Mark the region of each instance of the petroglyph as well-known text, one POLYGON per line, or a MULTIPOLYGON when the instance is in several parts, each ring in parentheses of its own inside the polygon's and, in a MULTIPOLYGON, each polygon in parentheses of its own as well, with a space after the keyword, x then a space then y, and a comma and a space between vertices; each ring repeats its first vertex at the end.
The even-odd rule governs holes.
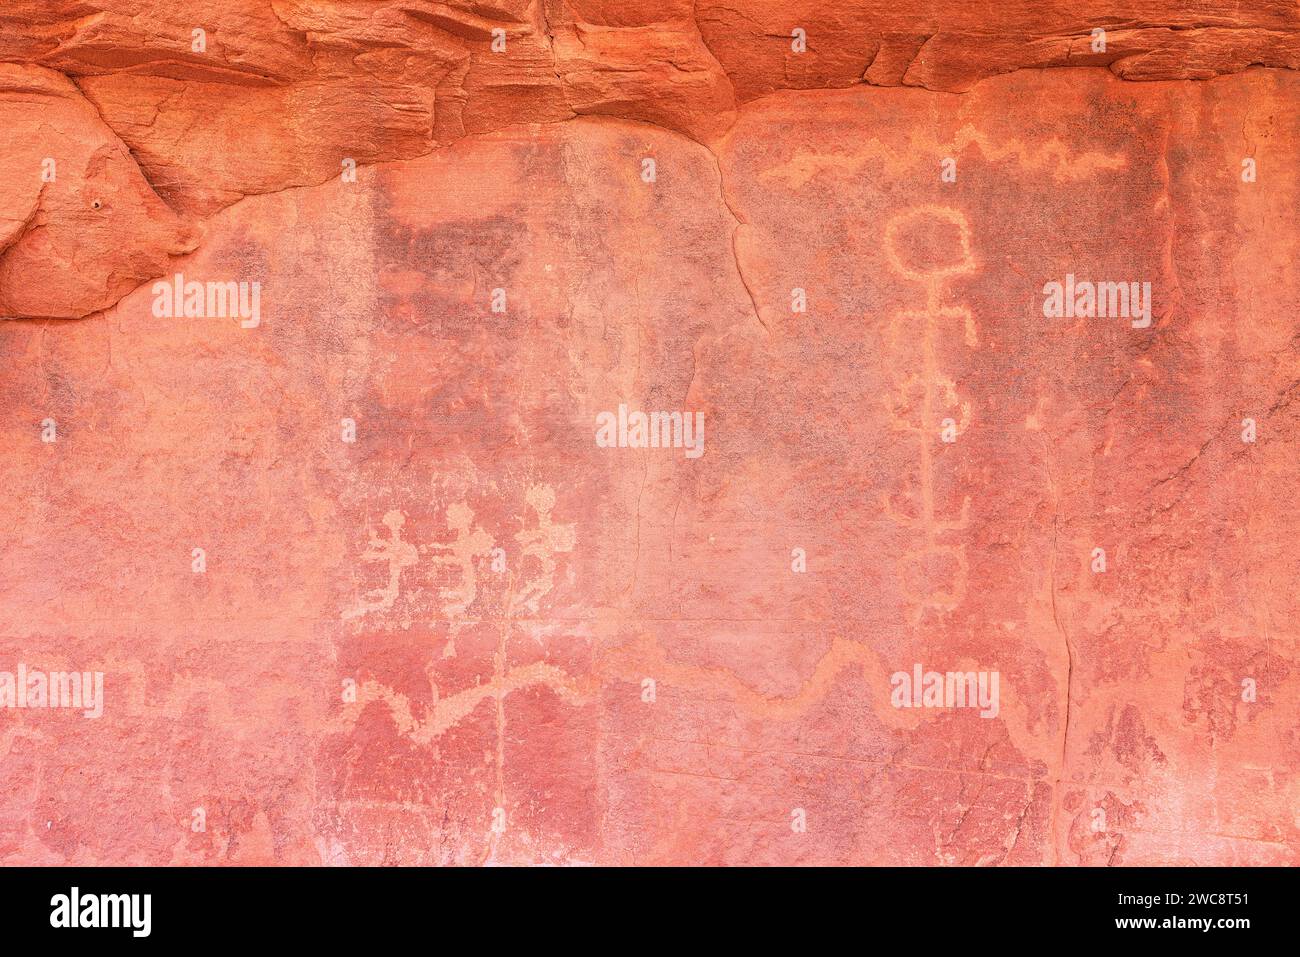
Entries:
POLYGON ((415 545, 402 541, 401 531, 405 523, 405 515, 399 510, 390 510, 383 516, 383 523, 389 530, 388 540, 381 539, 372 531, 370 546, 362 556, 362 560, 368 562, 386 562, 390 571, 387 585, 369 592, 353 607, 344 611, 342 617, 346 620, 360 617, 370 613, 391 610, 400 593, 400 580, 403 569, 415 565, 418 560, 418 551, 415 545))
POLYGON ((638 683, 647 672, 657 674, 662 682, 699 694, 713 694, 721 685, 744 713, 784 720, 794 720, 825 697, 837 676, 847 669, 860 668, 866 683, 881 690, 882 707, 877 712, 883 719, 897 726, 915 726, 916 717, 888 706, 888 671, 868 645, 837 637, 801 688, 791 696, 766 696, 750 688, 730 671, 674 662, 650 635, 644 634, 633 641, 609 651, 598 660, 592 673, 577 677, 543 661, 522 665, 442 699, 433 686, 431 703, 418 718, 408 696, 376 681, 367 681, 358 686, 356 703, 346 707, 340 721, 342 729, 350 729, 367 703, 380 701, 386 704, 398 733, 419 745, 427 745, 488 701, 498 704, 512 692, 539 685, 550 689, 562 700, 576 707, 592 700, 603 683, 616 680, 638 683))
MULTIPOLYGON (((335 724, 339 730, 350 730, 368 703, 384 702, 398 733, 419 746, 428 745, 489 701, 499 708, 510 693, 532 687, 546 687, 567 704, 577 707, 594 702, 601 688, 618 681, 639 685, 645 675, 654 674, 661 685, 712 698, 721 691, 740 713, 752 718, 795 721, 826 699, 843 672, 858 672, 872 713, 887 726, 900 729, 912 728, 935 715, 893 708, 889 703, 890 669, 872 646, 837 635, 796 691, 789 694, 765 694, 749 686, 730 669, 709 667, 674 660, 650 633, 642 633, 628 641, 599 651, 590 673, 577 676, 544 661, 520 665, 443 698, 431 683, 431 701, 418 717, 409 696, 377 681, 365 681, 358 686, 356 702, 346 706, 335 724)), ((1027 743, 1019 724, 1007 729, 1019 745, 1027 743)), ((974 667, 974 662, 958 661, 960 668, 974 667)))
POLYGON ((557 566, 555 553, 572 551, 576 541, 575 524, 556 524, 550 516, 555 504, 555 491, 550 485, 531 486, 526 494, 527 503, 536 515, 537 526, 533 529, 523 529, 515 535, 516 541, 521 545, 523 558, 535 558, 540 565, 540 573, 522 586, 511 610, 512 615, 517 607, 537 615, 540 601, 555 587, 554 577, 557 566))
MULTIPOLYGON (((370 544, 361 557, 363 561, 388 564, 388 581, 384 587, 373 589, 342 615, 344 621, 393 609, 401 593, 402 573, 423 561, 434 568, 450 570, 450 581, 439 586, 439 617, 458 628, 478 598, 482 584, 481 563, 492 553, 497 540, 491 533, 475 523, 475 513, 464 501, 448 505, 445 514, 452 539, 419 545, 402 539, 406 516, 399 510, 389 510, 382 519, 389 532, 387 539, 372 532, 370 544)), ((507 617, 524 610, 534 615, 539 613, 541 600, 554 589, 557 566, 556 553, 571 552, 576 542, 576 525, 556 523, 552 517, 556 499, 553 486, 531 485, 525 492, 526 511, 535 516, 535 527, 521 529, 514 537, 521 547, 514 561, 522 568, 536 568, 537 572, 517 589, 509 592, 507 617)))
POLYGON ((420 717, 416 716, 409 697, 379 682, 367 681, 358 686, 356 703, 348 706, 341 719, 342 728, 349 729, 355 725, 356 718, 368 703, 379 701, 386 704, 397 732, 419 746, 429 744, 469 715, 484 701, 494 702, 516 690, 541 685, 549 688, 569 704, 581 704, 592 692, 591 679, 575 679, 561 669, 543 662, 536 662, 511 669, 500 679, 481 683, 440 699, 436 687, 432 689, 433 700, 420 717))
POLYGON ((822 173, 844 179, 858 179, 869 167, 896 176, 914 176, 918 156, 943 156, 960 157, 969 147, 975 147, 988 164, 1014 159, 1023 170, 1047 172, 1058 182, 1088 180, 1101 171, 1124 169, 1129 164, 1124 154, 1095 151, 1079 152, 1055 137, 1036 143, 1013 137, 996 143, 994 138, 966 123, 948 140, 917 131, 912 132, 907 141, 885 142, 875 136, 855 147, 853 153, 799 152, 784 164, 762 172, 760 178, 778 183, 791 190, 800 190, 822 173))
POLYGON ((965 495, 958 516, 945 518, 937 515, 934 444, 947 432, 951 442, 970 424, 970 405, 960 400, 954 380, 938 368, 937 339, 940 324, 960 323, 963 341, 969 349, 978 348, 978 329, 969 308, 943 305, 945 287, 953 278, 973 272, 976 265, 970 247, 970 228, 962 212, 946 207, 925 204, 898 214, 886 224, 884 251, 892 269, 909 280, 924 285, 926 306, 921 310, 898 310, 891 319, 886 338, 889 348, 904 360, 918 340, 922 370, 898 377, 895 390, 884 398, 894 429, 914 435, 920 452, 912 483, 903 493, 915 508, 899 508, 887 493, 883 498, 884 509, 891 520, 921 533, 922 544, 904 553, 902 590, 912 604, 911 621, 918 624, 926 610, 947 611, 956 607, 965 596, 969 569, 963 548, 939 541, 944 534, 967 527, 971 497, 965 495), (921 265, 912 263, 900 245, 902 231, 927 225, 956 227, 957 246, 945 260, 921 265))
POLYGON ((458 584, 440 589, 440 595, 443 601, 443 614, 450 619, 460 618, 474 602, 478 592, 476 559, 489 553, 495 544, 495 539, 482 528, 473 526, 474 512, 464 503, 454 503, 446 509, 447 523, 455 534, 453 541, 443 543, 437 542, 420 547, 420 551, 442 551, 448 554, 434 554, 428 559, 433 565, 445 566, 456 570, 460 579, 458 584))

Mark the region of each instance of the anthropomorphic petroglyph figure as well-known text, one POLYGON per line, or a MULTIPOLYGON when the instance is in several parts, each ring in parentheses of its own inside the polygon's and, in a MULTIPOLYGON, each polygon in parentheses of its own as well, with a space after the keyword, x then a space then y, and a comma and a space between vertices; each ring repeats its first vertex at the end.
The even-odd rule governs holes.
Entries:
POLYGON ((421 546, 421 551, 430 550, 447 552, 443 555, 435 554, 429 559, 433 564, 453 568, 458 574, 459 582, 453 586, 441 588, 442 612, 447 618, 453 620, 464 615, 476 599, 478 587, 476 559, 490 552, 495 543, 494 538, 482 528, 473 526, 474 512, 464 503, 454 503, 446 509, 447 522, 454 535, 453 541, 421 546))
POLYGON ((575 524, 556 524, 550 516, 556 501, 554 489, 547 485, 534 485, 527 490, 526 501, 536 514, 537 527, 533 529, 522 529, 515 537, 522 547, 523 558, 536 558, 540 565, 540 573, 526 582, 517 595, 515 606, 537 615, 540 600, 553 589, 557 565, 555 553, 572 551, 576 540, 575 524))
POLYGON ((419 559, 416 545, 402 541, 401 532, 405 522, 405 514, 397 510, 390 510, 383 516, 383 523, 389 530, 388 539, 382 539, 372 530, 370 545, 361 560, 368 562, 386 562, 390 571, 387 586, 369 591, 354 607, 344 611, 342 617, 346 620, 356 618, 374 612, 391 610, 400 592, 400 580, 403 569, 415 565, 419 559))
POLYGON ((963 306, 946 306, 943 301, 947 285, 957 277, 975 272, 976 264, 970 249, 970 230, 963 213, 946 207, 927 205, 910 209, 894 217, 886 226, 884 251, 892 268, 906 279, 922 284, 926 294, 924 308, 896 311, 889 324, 888 343, 896 358, 918 357, 920 369, 900 376, 892 393, 886 397, 893 429, 915 435, 919 452, 914 478, 903 495, 908 503, 901 507, 887 494, 884 503, 887 514, 895 521, 922 533, 921 545, 903 554, 904 593, 913 604, 913 622, 918 622, 927 609, 943 611, 954 609, 966 593, 967 563, 962 547, 939 541, 944 534, 967 526, 970 498, 966 495, 957 518, 940 518, 936 512, 935 443, 955 440, 970 424, 970 405, 960 401, 954 381, 938 368, 937 345, 942 320, 958 321, 967 348, 978 348, 977 328, 970 310, 963 306), (903 236, 911 230, 949 232, 956 230, 956 246, 927 252, 925 263, 917 263, 903 246, 903 236))

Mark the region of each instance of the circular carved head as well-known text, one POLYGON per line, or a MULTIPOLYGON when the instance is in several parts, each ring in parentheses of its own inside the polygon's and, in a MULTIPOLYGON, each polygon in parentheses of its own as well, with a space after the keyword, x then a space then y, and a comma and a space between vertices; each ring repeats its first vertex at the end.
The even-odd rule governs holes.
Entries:
POLYGON ((964 215, 957 210, 933 205, 925 205, 908 210, 891 219, 885 229, 885 250, 892 266, 902 275, 915 281, 930 281, 973 272, 976 266, 970 244, 970 228, 964 215))

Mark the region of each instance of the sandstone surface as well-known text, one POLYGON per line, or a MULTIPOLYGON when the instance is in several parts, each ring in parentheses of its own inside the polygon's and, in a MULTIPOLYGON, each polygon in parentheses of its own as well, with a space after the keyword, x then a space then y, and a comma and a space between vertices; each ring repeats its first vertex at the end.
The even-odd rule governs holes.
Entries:
POLYGON ((435 3, 424 0, 16 0, 0 11, 0 315, 0 479, 0 667, 103 672, 104 716, 0 707, 0 862, 50 864, 1295 864, 1300 861, 1300 510, 1296 509, 1299 411, 1300 15, 1293 3, 1115 5, 1098 1, 972 6, 783 1, 435 3), (703 414, 703 450, 600 447, 595 422, 621 407, 703 414), (897 708, 895 677, 917 667, 999 675, 997 714, 959 707, 897 708), (1066 280, 1150 283, 1150 318, 1044 316, 1044 286, 1066 280), (160 315, 160 288, 176 275, 203 283, 258 283, 257 317, 160 315))

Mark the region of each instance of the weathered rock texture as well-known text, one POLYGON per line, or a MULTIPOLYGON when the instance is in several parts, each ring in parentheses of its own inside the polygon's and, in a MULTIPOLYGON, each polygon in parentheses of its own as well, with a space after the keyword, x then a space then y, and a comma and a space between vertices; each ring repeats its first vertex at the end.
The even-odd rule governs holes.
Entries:
POLYGON ((928 5, 774 2, 456 4, 341 0, 16 0, 0 11, 0 315, 0 479, 0 667, 104 672, 104 715, 0 708, 0 861, 8 863, 513 863, 1294 864, 1300 861, 1300 510, 1296 510, 1299 408, 1300 14, 1293 3, 1247 2, 1230 11, 1162 4, 928 5), (704 413, 704 454, 597 446, 595 417, 619 407, 704 413), (1152 283, 1152 321, 1043 317, 1043 285, 1066 278, 1152 283), (890 676, 914 668, 998 672, 999 711, 893 707, 890 676), (153 279, 178 273, 198 282, 260 282, 260 318, 159 318, 153 279))

